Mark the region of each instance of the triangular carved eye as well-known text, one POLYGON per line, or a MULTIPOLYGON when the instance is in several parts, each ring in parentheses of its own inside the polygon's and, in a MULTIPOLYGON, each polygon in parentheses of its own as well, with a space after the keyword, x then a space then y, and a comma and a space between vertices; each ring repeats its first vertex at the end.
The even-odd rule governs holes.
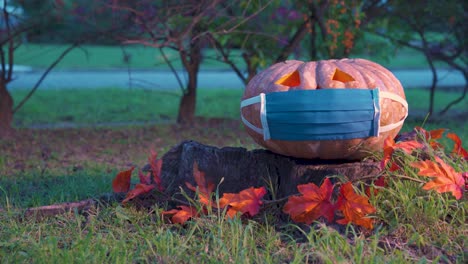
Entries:
POLYGON ((332 80, 337 81, 343 82, 344 83, 348 82, 355 81, 355 80, 352 76, 347 73, 342 71, 337 68, 336 68, 335 72, 332 78, 332 80))
POLYGON ((298 71, 294 71, 294 72, 287 74, 283 76, 278 80, 274 83, 277 84, 286 86, 291 87, 299 86, 301 84, 299 72, 298 71))

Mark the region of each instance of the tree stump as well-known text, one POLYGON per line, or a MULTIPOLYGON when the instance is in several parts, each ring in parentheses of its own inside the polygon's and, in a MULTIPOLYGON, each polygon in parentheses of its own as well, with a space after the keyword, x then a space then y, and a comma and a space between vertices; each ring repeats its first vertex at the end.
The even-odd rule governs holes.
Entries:
POLYGON ((270 189, 269 197, 279 199, 297 193, 297 185, 312 182, 319 185, 325 176, 341 175, 352 181, 378 174, 380 170, 379 162, 371 161, 317 160, 300 159, 281 155, 262 149, 248 151, 244 148, 236 147, 226 147, 220 148, 209 146, 193 141, 184 141, 167 152, 162 158, 163 162, 161 174, 162 183, 166 193, 177 196, 181 187, 188 192, 185 182, 188 182, 195 186, 193 174, 193 166, 196 161, 200 171, 204 172, 207 181, 219 186, 219 194, 227 192, 235 193, 247 188, 264 186, 270 189))
MULTIPOLYGON (((237 193, 250 187, 265 187, 270 191, 264 198, 271 199, 280 199, 297 193, 297 185, 312 182, 319 185, 325 177, 334 176, 343 176, 352 181, 358 180, 367 177, 377 176, 381 170, 378 162, 373 161, 319 160, 300 159, 276 154, 268 150, 259 149, 249 151, 244 148, 234 147, 219 148, 205 145, 194 141, 184 141, 167 152, 162 158, 161 181, 167 195, 180 200, 185 200, 181 192, 181 186, 188 194, 194 194, 186 186, 186 181, 196 186, 193 174, 193 167, 196 162, 200 171, 204 171, 206 181, 213 183, 219 187, 218 191, 220 196, 224 193, 237 193)), ((85 212, 91 207, 116 201, 121 202, 125 195, 121 193, 109 193, 94 199, 29 208, 22 213, 23 217, 36 219, 74 211, 85 212)), ((147 198, 154 196, 150 194, 144 197, 140 197, 140 207, 150 207, 155 201, 147 198)), ((146 171, 151 169, 147 164, 142 170, 146 171)))

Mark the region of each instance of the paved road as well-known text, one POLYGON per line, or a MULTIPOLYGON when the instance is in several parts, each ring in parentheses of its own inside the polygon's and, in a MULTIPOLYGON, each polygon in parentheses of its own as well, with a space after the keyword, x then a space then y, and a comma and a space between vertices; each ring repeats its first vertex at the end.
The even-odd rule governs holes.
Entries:
MULTIPOLYGON (((96 88, 111 87, 128 88, 130 85, 134 88, 159 89, 179 89, 179 85, 176 79, 172 73, 168 71, 133 71, 130 76, 127 71, 119 70, 114 70, 110 71, 51 71, 39 88, 44 89, 85 88, 96 88)), ((240 80, 233 72, 227 71, 202 71, 199 75, 199 87, 208 88, 242 89, 245 87, 240 80)), ((431 83, 432 77, 431 72, 427 70, 397 70, 392 72, 401 82, 405 88, 418 87, 429 87, 431 83)), ((9 84, 9 89, 30 89, 40 77, 42 73, 41 71, 26 71, 15 71, 15 80, 9 84)), ((462 75, 458 72, 441 69, 438 73, 440 79, 439 84, 441 87, 454 86, 461 86, 465 85, 465 81, 462 75)))

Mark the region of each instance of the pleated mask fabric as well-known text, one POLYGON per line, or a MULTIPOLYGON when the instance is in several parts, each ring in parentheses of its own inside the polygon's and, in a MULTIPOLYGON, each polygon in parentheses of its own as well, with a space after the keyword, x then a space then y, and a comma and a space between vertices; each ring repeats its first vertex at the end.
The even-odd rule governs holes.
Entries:
POLYGON ((377 136, 381 133, 394 129, 402 124, 407 115, 403 119, 396 123, 380 127, 380 117, 381 113, 379 101, 383 98, 388 98, 401 103, 408 113, 408 106, 406 100, 394 93, 382 92, 378 89, 330 89, 308 90, 294 90, 283 92, 272 92, 247 99, 241 102, 241 108, 257 103, 261 103, 260 117, 262 128, 257 127, 241 116, 243 123, 258 133, 263 134, 264 140, 306 141, 311 140, 344 140, 377 136))

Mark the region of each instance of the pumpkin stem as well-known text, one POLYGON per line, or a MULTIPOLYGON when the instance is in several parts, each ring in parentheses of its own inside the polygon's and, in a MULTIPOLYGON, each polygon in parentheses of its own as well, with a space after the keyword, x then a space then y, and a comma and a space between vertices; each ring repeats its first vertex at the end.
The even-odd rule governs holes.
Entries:
POLYGON ((337 68, 336 69, 334 75, 333 74, 332 80, 337 81, 344 82, 342 83, 348 82, 355 81, 355 80, 352 76, 347 73, 342 71, 337 68))
POLYGON ((299 72, 297 70, 293 72, 285 75, 275 82, 275 84, 277 84, 286 86, 291 87, 299 86, 301 84, 299 72))

